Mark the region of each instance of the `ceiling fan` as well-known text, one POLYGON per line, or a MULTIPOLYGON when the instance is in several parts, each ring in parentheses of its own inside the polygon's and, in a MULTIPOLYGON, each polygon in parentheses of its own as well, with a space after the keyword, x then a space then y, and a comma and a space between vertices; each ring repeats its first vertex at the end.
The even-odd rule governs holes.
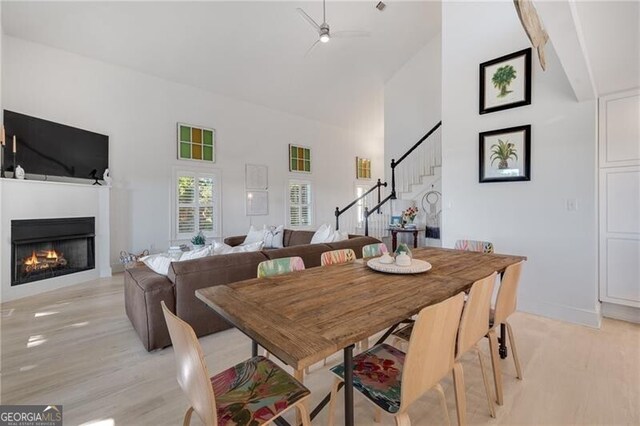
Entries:
POLYGON ((319 38, 310 47, 305 54, 305 56, 309 55, 314 48, 319 43, 328 43, 333 38, 344 38, 365 37, 369 37, 370 33, 367 31, 343 31, 331 32, 330 27, 326 20, 326 0, 323 0, 323 19, 322 24, 318 24, 314 19, 301 8, 297 8, 297 10, 304 19, 318 32, 319 38))

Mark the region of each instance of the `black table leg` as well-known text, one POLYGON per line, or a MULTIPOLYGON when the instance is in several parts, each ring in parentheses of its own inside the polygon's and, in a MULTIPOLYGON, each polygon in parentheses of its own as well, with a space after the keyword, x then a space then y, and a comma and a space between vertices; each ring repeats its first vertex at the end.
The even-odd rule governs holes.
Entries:
POLYGON ((256 341, 252 340, 252 357, 256 357, 258 354, 258 345, 256 341))
POLYGON ((507 358, 508 352, 507 353, 506 338, 506 328, 505 324, 500 324, 500 329, 499 350, 499 354, 501 359, 503 359, 507 358))
POLYGON ((344 348, 344 372, 345 394, 345 426, 354 426, 354 413, 353 390, 353 354, 354 344, 344 348))

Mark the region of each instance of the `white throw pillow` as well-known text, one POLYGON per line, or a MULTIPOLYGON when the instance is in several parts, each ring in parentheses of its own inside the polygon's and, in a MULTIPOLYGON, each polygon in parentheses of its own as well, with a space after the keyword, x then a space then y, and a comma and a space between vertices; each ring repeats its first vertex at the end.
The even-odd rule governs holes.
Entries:
POLYGON ((245 245, 241 245, 233 247, 223 243, 214 242, 212 255, 216 255, 247 252, 253 252, 261 250, 263 246, 264 242, 262 240, 257 242, 245 245))
POLYGON ((314 234, 311 240, 310 244, 317 244, 322 243, 331 242, 333 238, 333 232, 331 226, 326 224, 322 224, 314 234))
POLYGON ((258 242, 263 242, 265 239, 265 228, 259 230, 255 229, 253 225, 251 225, 243 243, 239 244, 242 246, 252 244, 258 242))
POLYGON ((279 248, 283 248, 284 224, 279 226, 271 226, 266 228, 264 232, 264 248, 272 248, 274 249, 279 248))
POLYGON ((209 256, 211 252, 211 248, 209 247, 204 247, 202 248, 196 249, 185 252, 183 252, 179 260, 180 261, 182 261, 196 259, 204 257, 209 256))
POLYGON ((166 276, 171 263, 174 259, 169 254, 162 253, 146 256, 140 259, 145 265, 155 272, 162 275, 166 276))
POLYGON ((341 241, 348 240, 348 232, 342 232, 338 230, 337 230, 333 232, 331 242, 337 242, 341 241))

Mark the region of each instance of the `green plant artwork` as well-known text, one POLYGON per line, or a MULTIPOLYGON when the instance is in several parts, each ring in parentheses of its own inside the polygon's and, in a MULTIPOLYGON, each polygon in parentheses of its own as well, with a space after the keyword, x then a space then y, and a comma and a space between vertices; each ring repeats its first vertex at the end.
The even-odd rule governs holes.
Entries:
POLYGON ((515 147, 515 145, 507 140, 505 141, 498 139, 498 143, 491 146, 491 153, 490 157, 491 161, 491 165, 493 165, 495 161, 498 161, 498 169, 509 169, 508 160, 513 159, 518 160, 517 150, 515 147))
POLYGON ((508 95, 511 91, 507 90, 512 82, 516 77, 516 72, 515 68, 511 65, 505 65, 498 68, 492 77, 492 82, 495 88, 501 90, 497 97, 502 98, 508 95))

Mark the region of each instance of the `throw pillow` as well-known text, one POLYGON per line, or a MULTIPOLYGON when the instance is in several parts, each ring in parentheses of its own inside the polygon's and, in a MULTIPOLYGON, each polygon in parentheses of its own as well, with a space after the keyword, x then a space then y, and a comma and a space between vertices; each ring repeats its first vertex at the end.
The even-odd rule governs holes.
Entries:
POLYGON ((263 241, 259 241, 254 243, 232 247, 224 243, 214 242, 212 254, 214 255, 229 254, 234 253, 251 252, 258 251, 262 249, 264 243, 263 241))
POLYGON ((333 238, 333 234, 331 226, 326 224, 322 224, 314 234, 311 240, 310 244, 316 244, 328 242, 331 242, 333 238))
POLYGON ((171 263, 174 259, 166 253, 157 254, 146 256, 140 259, 143 263, 153 271, 158 274, 166 276, 171 263))
POLYGON ((348 232, 342 232, 338 230, 337 230, 333 233, 331 242, 337 242, 347 240, 349 239, 348 234, 348 232))
POLYGON ((284 224, 279 226, 271 226, 265 229, 264 234, 264 248, 271 248, 275 249, 278 248, 283 248, 284 224))
POLYGON ((182 261, 196 259, 204 257, 209 256, 211 252, 211 248, 209 247, 205 247, 201 248, 192 250, 182 253, 181 258, 180 256, 179 261, 182 261))
POLYGON ((243 243, 239 244, 242 246, 264 241, 265 237, 265 228, 259 230, 255 229, 253 225, 251 225, 243 243))

